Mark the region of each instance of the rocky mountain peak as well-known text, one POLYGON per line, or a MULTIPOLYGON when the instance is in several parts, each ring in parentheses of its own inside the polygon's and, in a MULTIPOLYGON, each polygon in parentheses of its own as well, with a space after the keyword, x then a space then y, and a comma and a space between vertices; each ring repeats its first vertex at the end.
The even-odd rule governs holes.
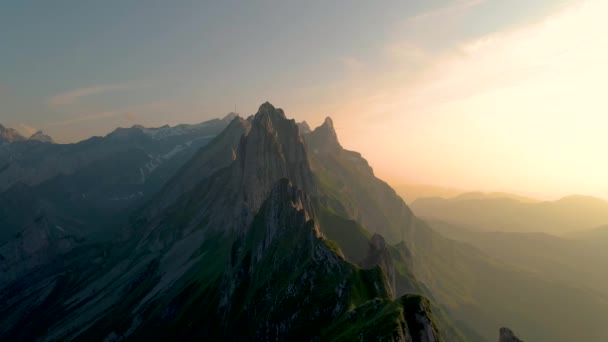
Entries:
MULTIPOLYGON (((320 235, 314 224, 310 213, 311 207, 308 197, 302 190, 298 189, 287 179, 283 178, 276 182, 260 211, 261 217, 265 218, 263 223, 258 222, 264 229, 262 246, 269 247, 274 240, 285 234, 294 234, 288 229, 303 229, 309 222, 312 230, 308 232, 297 232, 296 235, 303 233, 311 237, 320 235)), ((259 248, 257 252, 262 253, 265 248, 259 248)), ((255 255, 257 259, 261 259, 262 255, 255 255)))
POLYGON ((300 133, 303 134, 307 134, 312 132, 312 131, 309 125, 306 121, 301 121, 303 122, 298 123, 298 127, 300 128, 300 133))
POLYGON ((46 143, 54 143, 53 139, 48 135, 44 134, 43 131, 38 131, 29 138, 29 140, 35 140, 46 143))
POLYGON ((258 111, 253 118, 253 124, 258 124, 262 125, 267 128, 272 129, 274 125, 278 124, 283 121, 287 120, 284 112, 281 108, 276 108, 271 104, 269 102, 265 102, 259 107, 258 111))
POLYGON ((330 116, 326 117, 322 126, 324 126, 333 131, 334 129, 333 121, 330 116))
POLYGON ((310 169, 308 157, 304 144, 295 120, 287 119, 283 111, 266 102, 260 106, 258 113, 252 118, 250 132, 241 139, 237 153, 236 160, 241 172, 241 180, 245 194, 244 200, 248 205, 250 209, 257 210, 274 184, 282 178, 287 178, 297 187, 310 193, 314 187, 313 177, 310 169))
POLYGON ((325 153, 339 151, 343 149, 339 142, 337 136, 334 126, 333 121, 330 117, 327 117, 322 125, 316 128, 316 129, 306 136, 307 142, 310 148, 311 152, 316 154, 321 153, 325 153))
POLYGON ((7 142, 23 141, 27 139, 24 137, 18 132, 14 129, 6 127, 0 124, 0 142, 6 141, 7 142))

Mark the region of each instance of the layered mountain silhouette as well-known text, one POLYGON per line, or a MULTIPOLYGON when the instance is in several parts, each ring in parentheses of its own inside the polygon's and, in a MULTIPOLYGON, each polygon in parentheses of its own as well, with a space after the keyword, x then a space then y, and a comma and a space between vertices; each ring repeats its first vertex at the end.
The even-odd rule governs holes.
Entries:
POLYGON ((41 131, 38 131, 32 135, 28 138, 27 138, 20 134, 17 130, 10 128, 4 126, 0 124, 0 144, 4 143, 8 143, 30 141, 38 141, 44 143, 49 143, 53 144, 54 142, 52 138, 41 131))
POLYGON ((323 221, 317 218, 317 210, 329 211, 320 198, 323 193, 311 166, 307 147, 295 121, 286 119, 284 112, 265 102, 255 115, 245 120, 236 117, 226 129, 184 165, 148 204, 134 213, 129 224, 123 226, 111 244, 96 243, 81 250, 74 248, 62 256, 61 263, 22 277, 3 287, 0 335, 10 339, 144 339, 199 339, 310 340, 319 338, 327 340, 380 339, 389 340, 436 341, 441 339, 429 301, 417 294, 395 297, 382 255, 386 247, 376 242, 380 255, 367 258, 365 268, 348 261, 338 245, 323 234, 323 221))
MULTIPOLYGON (((60 189, 78 183, 76 194, 95 185, 95 176, 127 194, 141 188, 111 169, 78 179, 83 170, 102 170, 103 160, 114 160, 131 145, 148 152, 151 140, 169 151, 188 144, 182 138, 192 129, 131 127, 72 146, 59 145, 66 161, 90 145, 106 157, 66 172, 58 172, 42 179, 23 177, 19 182, 6 180, 6 190, 1 195, 3 231, 9 231, 0 249, 0 339, 5 340, 321 340, 480 341, 495 340, 500 327, 509 326, 527 340, 602 340, 605 336, 603 314, 608 307, 601 297, 590 296, 588 291, 547 280, 526 269, 512 265, 467 242, 446 238, 417 217, 389 185, 377 178, 361 154, 342 148, 330 118, 313 130, 306 124, 288 119, 282 110, 265 102, 255 115, 245 118, 231 116, 218 125, 208 124, 197 127, 222 127, 182 157, 162 161, 167 168, 144 192, 141 200, 130 202, 111 221, 78 212, 99 208, 97 203, 77 208, 77 196, 64 207, 40 189, 60 189), (33 203, 31 219, 17 212, 27 202, 33 203)), ((120 170, 130 174, 143 168, 134 154, 129 154, 120 170)), ((25 176, 30 166, 40 167, 51 161, 28 164, 20 161, 25 176)), ((23 142, 2 145, 26 150, 23 142)), ((144 173, 147 185, 152 175, 144 173)))
POLYGON ((446 199, 442 198, 420 198, 411 203, 412 210, 420 217, 455 223, 479 230, 492 231, 533 232, 544 232, 554 234, 561 234, 572 231, 592 229, 608 223, 608 202, 595 197, 585 196, 570 196, 554 201, 536 201, 516 196, 505 194, 468 193, 446 199))
POLYGON ((229 123, 231 118, 214 120, 195 125, 184 125, 151 129, 138 126, 127 129, 118 129, 103 138, 95 137, 76 144, 57 145, 32 141, 14 142, 0 146, 0 164, 7 163, 0 173, 0 181, 7 189, 0 193, 0 250, 2 270, 0 274, 0 287, 10 281, 17 279, 41 266, 61 262, 64 255, 84 245, 96 242, 111 241, 128 219, 132 211, 147 201, 160 190, 167 180, 203 146, 221 132, 229 123))

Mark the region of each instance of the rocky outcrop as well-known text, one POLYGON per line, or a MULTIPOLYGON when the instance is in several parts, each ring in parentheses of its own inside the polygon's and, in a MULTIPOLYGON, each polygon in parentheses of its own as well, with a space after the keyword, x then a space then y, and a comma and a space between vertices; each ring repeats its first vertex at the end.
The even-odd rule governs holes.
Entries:
POLYGON ((373 170, 360 153, 343 149, 338 140, 331 118, 327 118, 323 124, 315 129, 312 133, 305 135, 305 139, 309 152, 314 174, 323 175, 322 189, 319 191, 331 198, 338 198, 341 204, 339 209, 337 205, 333 210, 343 210, 348 217, 359 222, 371 232, 381 234, 389 244, 410 240, 407 235, 411 233, 415 234, 413 222, 415 218, 413 214, 403 201, 387 183, 375 177, 373 170))
POLYGON ((524 342, 516 336, 515 335, 513 331, 508 328, 504 327, 499 329, 499 342, 524 342))
POLYGON ((242 199, 247 205, 249 213, 256 213, 263 201, 268 195, 271 188, 280 178, 287 178, 297 187, 309 193, 314 193, 314 182, 303 140, 294 119, 288 120, 283 112, 267 102, 261 105, 256 115, 252 118, 250 131, 241 141, 237 153, 236 160, 238 167, 233 177, 240 181, 243 187, 242 199))
POLYGON ((380 266, 384 272, 390 285, 391 292, 393 295, 397 295, 395 280, 395 271, 393 263, 393 259, 388 250, 387 246, 383 237, 378 234, 374 234, 369 243, 369 248, 365 259, 361 262, 361 266, 365 268, 371 268, 375 266, 380 266))
POLYGON ((28 140, 24 137, 14 129, 6 127, 0 124, 0 143, 5 142, 9 142, 23 141, 28 140))
POLYGON ((301 134, 307 134, 312 132, 312 131, 310 127, 306 121, 303 121, 297 124, 299 128, 301 134))
POLYGON ((82 238, 80 238, 68 232, 60 226, 51 222, 49 219, 42 214, 38 214, 33 220, 25 229, 16 234, 16 236, 0 246, 0 290, 5 286, 42 266, 49 265, 56 259, 66 254, 83 242, 82 238))
POLYGON ((44 134, 42 131, 38 131, 32 135, 29 139, 30 140, 34 140, 39 141, 45 143, 49 143, 54 144, 54 140, 48 135, 44 134))
MULTIPOLYGON (((322 237, 311 213, 307 211, 309 199, 305 192, 295 188, 286 178, 278 181, 253 221, 244 240, 235 242, 231 263, 235 267, 225 274, 220 288, 224 289, 220 305, 220 311, 228 330, 242 334, 242 338, 253 338, 259 340, 313 340, 317 338, 332 340, 334 334, 343 333, 344 325, 352 336, 399 341, 439 341, 439 334, 433 321, 427 301, 419 297, 404 297, 396 301, 390 300, 391 292, 383 271, 376 266, 368 270, 360 270, 344 260, 340 251, 322 237), (360 301, 355 299, 362 287, 370 291, 360 301), (373 327, 369 322, 382 322, 382 327, 373 327), (248 298, 240 305, 235 305, 239 298, 248 298), (230 317, 243 317, 236 324, 230 317), (371 305, 368 300, 375 298, 371 305)), ((384 244, 378 239, 374 239, 375 244, 384 244)))
POLYGON ((322 125, 318 127, 313 131, 307 135, 307 142, 309 147, 312 154, 319 154, 335 152, 342 150, 342 147, 339 142, 334 127, 333 120, 329 117, 327 117, 322 125))

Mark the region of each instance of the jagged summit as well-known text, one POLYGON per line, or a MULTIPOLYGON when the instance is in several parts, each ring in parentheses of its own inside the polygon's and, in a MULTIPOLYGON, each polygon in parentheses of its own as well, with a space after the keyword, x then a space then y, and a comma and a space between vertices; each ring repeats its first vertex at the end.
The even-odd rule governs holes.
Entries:
POLYGON ((307 135, 307 142, 309 146, 311 151, 316 154, 320 153, 324 153, 338 151, 343 149, 339 142, 335 130, 334 126, 333 121, 330 117, 327 117, 322 125, 318 127, 313 131, 307 135))
POLYGON ((281 119, 287 119, 284 112, 281 108, 276 108, 271 104, 269 102, 265 102, 259 107, 258 112, 254 115, 253 120, 263 121, 267 121, 274 122, 281 119))
POLYGON ((332 130, 334 130, 333 120, 329 117, 330 116, 326 117, 322 126, 326 126, 328 128, 332 130))
POLYGON ((298 127, 300 128, 300 133, 303 134, 307 134, 312 132, 312 131, 309 125, 306 121, 301 121, 303 122, 298 123, 298 127))
POLYGON ((19 132, 14 129, 6 127, 1 124, 0 125, 0 142, 8 142, 23 141, 27 140, 26 138, 22 136, 19 132))
POLYGON ((251 120, 251 127, 248 134, 241 139, 235 160, 239 166, 246 201, 251 208, 258 208, 275 182, 282 178, 287 178, 297 187, 309 192, 314 192, 314 184, 305 145, 294 120, 287 119, 283 111, 266 102, 260 106, 259 110, 251 120))
POLYGON ((54 141, 50 136, 43 133, 43 131, 38 131, 30 137, 29 140, 34 140, 46 143, 54 143, 54 141))

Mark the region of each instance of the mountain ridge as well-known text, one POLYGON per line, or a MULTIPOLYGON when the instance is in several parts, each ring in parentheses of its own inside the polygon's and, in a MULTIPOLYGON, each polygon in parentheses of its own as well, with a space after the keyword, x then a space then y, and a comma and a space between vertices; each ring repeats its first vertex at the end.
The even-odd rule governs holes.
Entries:
MULTIPOLYGON (((94 268, 86 261, 73 261, 68 267, 90 275, 85 278, 68 278, 64 285, 54 284, 54 297, 41 297, 45 303, 62 302, 54 307, 53 314, 40 312, 34 328, 20 329, 27 322, 10 313, 5 322, 14 322, 12 330, 0 324, 0 335, 23 338, 46 330, 46 339, 61 339, 69 336, 84 339, 110 339, 181 336, 186 339, 254 336, 259 339, 274 339, 280 336, 307 338, 322 336, 348 340, 362 336, 382 336, 387 339, 433 341, 441 340, 428 303, 423 297, 411 296, 394 300, 384 271, 380 266, 363 269, 345 260, 339 246, 324 238, 318 227, 315 210, 309 196, 316 196, 317 190, 304 141, 294 120, 287 120, 282 111, 264 103, 255 116, 248 118, 250 128, 238 117, 230 124, 238 128, 219 135, 195 157, 214 161, 206 153, 225 157, 210 172, 193 174, 192 186, 174 196, 176 201, 137 213, 94 268), (385 323, 378 327, 365 323, 370 319, 385 323), (240 137, 236 153, 230 143, 240 137)), ((187 170, 200 164, 193 159, 177 175, 189 174, 187 170)))

